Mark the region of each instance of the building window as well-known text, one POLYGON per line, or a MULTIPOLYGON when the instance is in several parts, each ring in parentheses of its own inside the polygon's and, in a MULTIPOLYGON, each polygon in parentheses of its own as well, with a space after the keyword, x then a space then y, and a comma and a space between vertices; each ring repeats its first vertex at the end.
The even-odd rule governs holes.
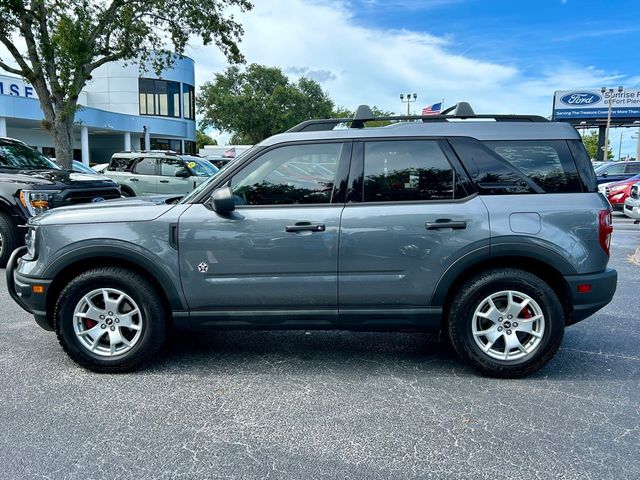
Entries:
MULTIPOLYGON (((170 150, 182 155, 181 140, 173 139, 151 138, 150 141, 150 150, 161 150, 163 151, 170 150)), ((141 138, 140 142, 141 148, 144 152, 145 147, 144 142, 144 138, 141 138)))
POLYGON ((148 115, 172 117, 180 118, 180 84, 177 82, 141 78, 139 81, 139 103, 141 115, 148 115))
POLYGON ((195 155, 199 152, 196 151, 196 142, 190 141, 186 141, 185 139, 184 144, 184 153, 187 154, 191 155, 195 155))
POLYGON ((195 120, 195 90, 193 86, 186 84, 182 85, 184 111, 183 112, 183 118, 195 120))

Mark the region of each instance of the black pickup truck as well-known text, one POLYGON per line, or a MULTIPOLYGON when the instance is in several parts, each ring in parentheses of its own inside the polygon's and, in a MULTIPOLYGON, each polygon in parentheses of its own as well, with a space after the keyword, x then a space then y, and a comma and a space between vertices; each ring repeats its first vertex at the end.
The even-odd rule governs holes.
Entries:
POLYGON ((28 218, 49 209, 60 206, 101 201, 121 197, 117 183, 99 174, 91 175, 62 170, 46 157, 36 150, 17 140, 0 137, 0 267, 4 267, 13 250, 24 243, 24 233, 18 227, 25 224, 28 218))

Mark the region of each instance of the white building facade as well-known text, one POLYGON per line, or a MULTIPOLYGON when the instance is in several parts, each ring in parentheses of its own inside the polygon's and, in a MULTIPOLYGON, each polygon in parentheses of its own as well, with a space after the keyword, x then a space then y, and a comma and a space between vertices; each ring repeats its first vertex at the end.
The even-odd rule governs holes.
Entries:
MULTIPOLYGON (((82 107, 76 114, 76 124, 73 135, 74 159, 93 164, 107 162, 114 152, 149 149, 173 150, 180 153, 196 153, 195 140, 195 84, 194 61, 186 56, 175 60, 174 65, 157 76, 151 68, 141 74, 138 65, 126 65, 122 62, 112 62, 97 69, 79 97, 79 103, 82 107)), ((22 79, 14 76, 0 74, 0 137, 11 137, 22 141, 51 157, 55 156, 52 136, 41 127, 43 116, 34 88, 22 79)))

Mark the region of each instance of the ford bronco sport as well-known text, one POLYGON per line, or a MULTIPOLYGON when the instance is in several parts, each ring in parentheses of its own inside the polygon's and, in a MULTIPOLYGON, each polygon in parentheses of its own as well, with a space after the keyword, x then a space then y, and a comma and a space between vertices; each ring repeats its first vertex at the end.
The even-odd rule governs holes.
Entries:
POLYGON ((442 331, 465 362, 485 374, 503 377, 523 376, 544 366, 558 350, 566 327, 586 318, 610 302, 616 287, 617 272, 607 267, 612 229, 610 206, 597 189, 596 178, 581 139, 572 126, 531 116, 476 115, 464 102, 438 116, 374 118, 367 106, 360 107, 353 119, 311 120, 266 140, 174 205, 133 199, 50 211, 30 219, 26 246, 14 252, 7 270, 9 293, 44 329, 54 330, 64 350, 78 363, 99 373, 131 370, 156 355, 171 329, 322 329, 442 331), (363 128, 369 120, 399 121, 385 127, 363 128))

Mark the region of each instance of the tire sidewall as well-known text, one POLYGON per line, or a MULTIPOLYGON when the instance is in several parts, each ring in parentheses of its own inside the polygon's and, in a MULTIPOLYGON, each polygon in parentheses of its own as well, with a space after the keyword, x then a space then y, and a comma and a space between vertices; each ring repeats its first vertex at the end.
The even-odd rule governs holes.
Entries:
POLYGON ((141 363, 147 358, 149 350, 153 350, 159 335, 164 341, 164 313, 160 302, 153 298, 149 298, 149 292, 144 289, 140 289, 131 279, 124 276, 120 278, 105 273, 93 274, 87 272, 74 280, 64 289, 60 296, 55 313, 55 328, 59 341, 70 356, 80 364, 91 369, 97 369, 113 367, 125 367, 129 369, 134 367, 141 363), (128 295, 135 301, 142 312, 143 318, 143 328, 139 339, 133 347, 125 353, 112 358, 99 355, 89 351, 80 342, 74 330, 74 312, 77 305, 85 294, 100 288, 114 288, 120 290, 128 295))
POLYGON ((468 295, 457 302, 457 306, 450 319, 450 331, 452 342, 461 355, 471 360, 475 367, 487 374, 524 374, 539 368, 553 356, 562 340, 564 329, 564 313, 556 294, 545 282, 526 272, 498 271, 470 283, 468 295), (544 314, 545 330, 542 338, 534 353, 517 360, 506 361, 492 358, 480 349, 475 340, 472 329, 476 308, 490 295, 505 290, 512 290, 527 294, 536 301, 544 314))

